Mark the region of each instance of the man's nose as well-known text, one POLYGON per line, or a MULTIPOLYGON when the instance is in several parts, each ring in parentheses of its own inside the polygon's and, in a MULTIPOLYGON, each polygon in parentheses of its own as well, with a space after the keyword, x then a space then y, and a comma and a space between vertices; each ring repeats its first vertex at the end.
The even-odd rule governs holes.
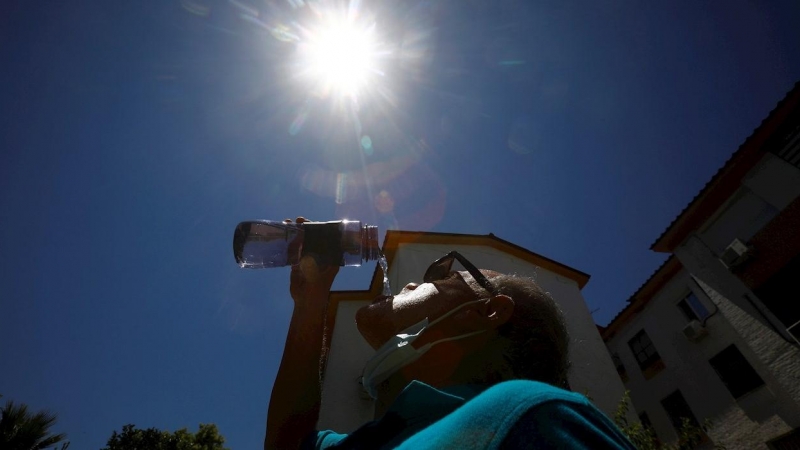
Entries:
POLYGON ((414 290, 420 285, 416 283, 411 282, 413 283, 410 283, 406 284, 403 290, 414 290))

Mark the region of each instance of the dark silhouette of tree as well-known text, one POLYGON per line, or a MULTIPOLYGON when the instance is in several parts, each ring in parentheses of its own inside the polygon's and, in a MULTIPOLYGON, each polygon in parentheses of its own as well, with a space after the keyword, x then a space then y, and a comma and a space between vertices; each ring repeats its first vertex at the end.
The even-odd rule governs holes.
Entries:
POLYGON ((8 401, 0 410, 0 449, 7 450, 41 450, 51 448, 67 449, 69 442, 63 442, 67 434, 51 434, 50 429, 56 422, 57 418, 55 414, 45 410, 34 414, 30 412, 26 404, 16 404, 12 401, 8 401), (61 443, 60 448, 56 445, 61 443))
POLYGON ((230 450, 223 446, 225 438, 219 434, 217 427, 213 424, 200 424, 197 432, 193 433, 184 428, 174 432, 162 431, 156 428, 140 429, 131 424, 122 427, 121 433, 114 431, 103 450, 139 450, 143 449, 154 450, 230 450))
POLYGON ((630 399, 630 391, 625 391, 623 397, 618 405, 614 418, 615 423, 623 433, 627 436, 637 449, 642 450, 692 450, 708 440, 715 450, 725 450, 725 445, 712 443, 705 433, 713 427, 710 420, 705 420, 702 427, 695 424, 688 418, 682 418, 682 426, 677 430, 678 436, 678 441, 668 444, 662 444, 652 429, 639 422, 630 423, 627 419, 630 399))

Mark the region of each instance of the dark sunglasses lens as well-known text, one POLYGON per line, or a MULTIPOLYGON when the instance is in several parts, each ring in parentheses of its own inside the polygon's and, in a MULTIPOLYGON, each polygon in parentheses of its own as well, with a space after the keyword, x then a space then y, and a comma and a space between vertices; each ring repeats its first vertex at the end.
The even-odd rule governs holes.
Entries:
POLYGON ((444 278, 449 274, 453 261, 453 257, 446 257, 435 262, 429 267, 424 276, 423 279, 424 282, 430 282, 440 280, 444 278))

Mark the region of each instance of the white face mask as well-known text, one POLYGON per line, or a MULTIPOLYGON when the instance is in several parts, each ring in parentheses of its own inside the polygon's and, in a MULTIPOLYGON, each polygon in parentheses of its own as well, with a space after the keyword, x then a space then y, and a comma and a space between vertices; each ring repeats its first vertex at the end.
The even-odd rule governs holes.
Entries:
POLYGON ((377 399, 377 387, 400 369, 415 361, 435 345, 443 342, 461 339, 482 333, 487 330, 477 331, 453 337, 446 338, 426 344, 417 349, 410 344, 416 339, 427 329, 458 311, 465 306, 487 300, 480 299, 474 301, 463 303, 430 323, 427 318, 394 336, 382 346, 375 353, 367 362, 362 373, 362 383, 365 390, 373 399, 377 399))

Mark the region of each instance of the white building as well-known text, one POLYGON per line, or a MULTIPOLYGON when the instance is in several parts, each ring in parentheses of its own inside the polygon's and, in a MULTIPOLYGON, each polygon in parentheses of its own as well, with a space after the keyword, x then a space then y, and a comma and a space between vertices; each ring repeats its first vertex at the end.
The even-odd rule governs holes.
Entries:
MULTIPOLYGON (((491 235, 470 235, 420 232, 388 231, 384 244, 384 251, 389 262, 389 278, 393 291, 397 292, 409 282, 419 282, 429 264, 452 250, 457 250, 477 266, 502 272, 534 277, 544 290, 550 293, 564 311, 572 343, 570 356, 573 365, 568 379, 572 390, 589 395, 601 410, 612 415, 624 391, 601 337, 581 294, 581 289, 588 281, 588 275, 491 235)), ((319 428, 348 432, 374 418, 374 403, 360 392, 359 378, 365 362, 374 352, 361 337, 355 325, 355 312, 380 294, 382 287, 382 273, 376 268, 369 291, 332 292, 327 335, 331 342, 328 362, 325 370, 319 428)))
POLYGON ((675 440, 675 424, 682 415, 700 423, 709 418, 715 426, 707 433, 711 441, 729 448, 800 449, 800 249, 800 83, 780 103, 655 242, 650 249, 672 255, 631 298, 628 305, 602 333, 641 420, 649 422, 662 441, 675 440))

